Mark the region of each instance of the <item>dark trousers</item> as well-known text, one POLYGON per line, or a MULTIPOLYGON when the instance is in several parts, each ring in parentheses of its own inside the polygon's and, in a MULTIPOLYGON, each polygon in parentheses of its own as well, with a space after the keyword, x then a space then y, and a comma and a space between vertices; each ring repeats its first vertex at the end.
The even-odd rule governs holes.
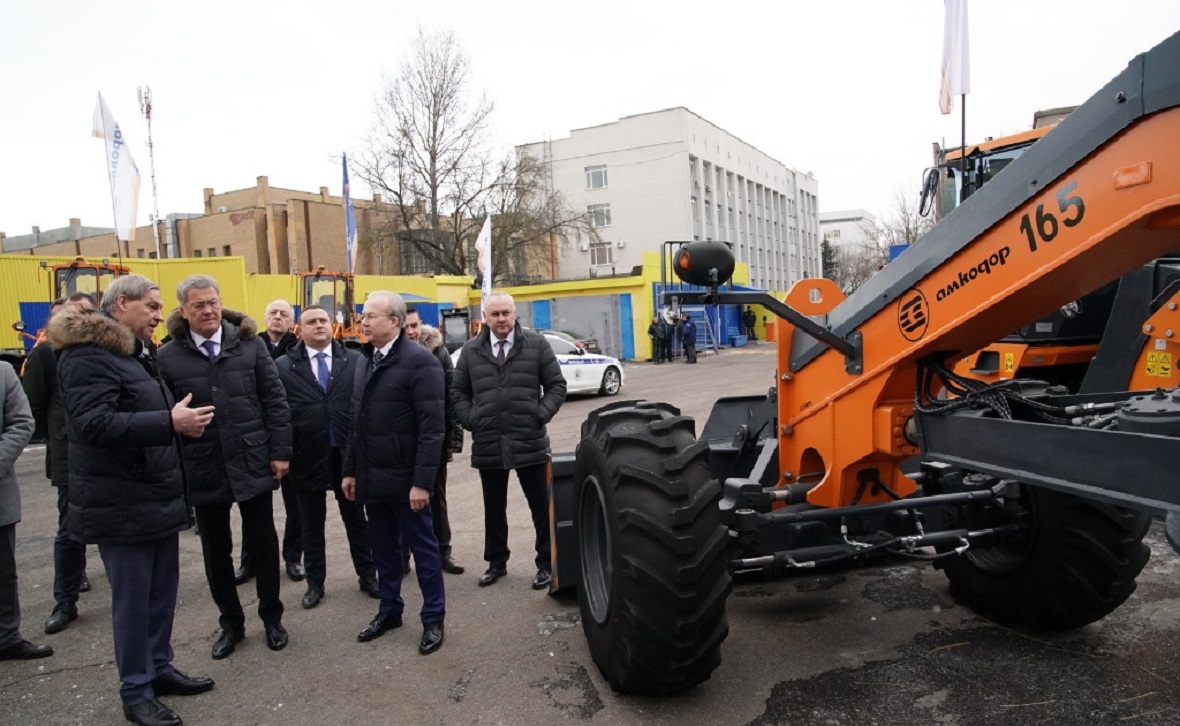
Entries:
POLYGON ((415 561, 417 579, 423 598, 423 603, 420 617, 423 624, 441 623, 445 617, 445 593, 441 565, 441 556, 433 532, 433 523, 429 505, 415 513, 407 502, 382 502, 365 503, 365 507, 369 520, 369 531, 378 577, 381 613, 401 615, 404 609, 404 601, 400 594, 403 575, 402 542, 411 550, 415 561))
POLYGON ((157 540, 131 544, 99 544, 99 552, 104 564, 111 590, 115 658, 121 682, 120 693, 123 703, 131 705, 154 698, 151 681, 172 671, 173 648, 170 644, 179 583, 179 558, 178 535, 174 534, 157 540))
POLYGON ((755 333, 755 325, 749 324, 745 326, 747 336, 749 340, 757 340, 757 337, 755 333))
MULTIPOLYGON (((197 506, 195 510, 201 538, 206 576, 212 596, 220 611, 219 625, 228 631, 242 631, 245 619, 235 583, 232 556, 232 535, 230 527, 230 504, 219 505, 197 506)), ((256 590, 259 600, 258 613, 264 624, 280 623, 284 605, 279 598, 280 589, 278 543, 273 520, 272 492, 267 493, 238 503, 243 529, 251 537, 256 577, 256 590)))
MULTIPOLYGON (((326 551, 325 534, 326 512, 326 492, 297 490, 296 494, 302 527, 302 542, 305 567, 309 584, 323 588, 326 576, 326 551)), ((368 534, 368 523, 362 506, 344 497, 340 486, 341 478, 341 455, 339 449, 333 448, 331 453, 333 490, 341 519, 344 525, 354 568, 359 577, 366 577, 375 571, 368 534)))
POLYGON ((54 564, 55 568, 53 588, 55 602, 59 604, 77 603, 82 576, 86 566, 86 546, 69 536, 67 531, 68 489, 64 486, 58 487, 58 510, 59 514, 58 529, 54 542, 54 564))
POLYGON ((684 346, 684 351, 687 363, 696 363, 697 354, 695 344, 691 343, 686 343, 684 346))
MULTIPOLYGON (((507 492, 509 469, 479 469, 483 495, 485 527, 484 559, 493 566, 504 566, 509 558, 507 508, 507 492)), ((536 535, 535 545, 536 553, 535 563, 538 569, 550 569, 550 541, 548 489, 548 464, 540 464, 516 469, 517 476, 529 506, 536 535)))
POLYGON ((0 526, 0 650, 20 643, 23 639, 20 633, 20 613, 15 554, 15 535, 16 523, 0 526))
POLYGON ((671 339, 657 340, 658 360, 672 362, 672 343, 671 339))
MULTIPOLYGON (((434 489, 430 496, 430 505, 434 534, 439 547, 440 555, 449 556, 452 551, 451 542, 452 536, 446 499, 447 467, 451 454, 444 449, 437 473, 434 489)), ((411 552, 407 549, 403 549, 403 560, 408 564, 411 552)))
MULTIPOLYGON (((282 555, 284 563, 300 563, 303 557, 302 532, 301 516, 296 489, 290 482, 290 477, 284 477, 280 482, 280 489, 284 504, 285 512, 285 520, 282 544, 282 555)), ((253 567, 253 561, 248 530, 243 525, 241 536, 240 566, 247 569, 253 567)))

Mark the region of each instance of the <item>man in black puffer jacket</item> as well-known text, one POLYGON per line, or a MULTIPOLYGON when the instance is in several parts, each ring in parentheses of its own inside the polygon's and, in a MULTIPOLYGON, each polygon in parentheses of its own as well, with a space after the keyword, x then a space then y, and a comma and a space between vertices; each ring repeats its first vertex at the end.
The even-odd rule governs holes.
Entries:
POLYGON ((566 383, 552 348, 542 335, 516 325, 514 300, 506 292, 492 292, 484 302, 484 329, 464 346, 454 373, 452 395, 458 420, 472 433, 472 466, 480 470, 485 514, 485 558, 490 567, 479 579, 479 586, 488 586, 505 575, 508 557, 507 488, 509 470, 515 470, 531 511, 536 537, 536 564, 538 572, 531 586, 538 591, 551 585, 550 541, 547 477, 550 445, 545 426, 555 415, 566 397, 566 383))
POLYGON ((171 341, 159 350, 160 374, 177 399, 191 394, 196 405, 216 405, 216 418, 199 439, 184 441, 182 456, 201 537, 206 575, 214 601, 219 606, 221 631, 211 650, 214 660, 229 656, 244 636, 244 615, 234 580, 230 507, 236 502, 251 543, 257 577, 258 611, 264 625, 268 647, 276 651, 286 647, 289 637, 281 622, 284 607, 279 597, 279 554, 273 516, 272 494, 287 471, 291 453, 290 415, 285 393, 275 366, 253 320, 231 311, 222 311, 217 283, 206 275, 192 275, 181 282, 176 293, 182 307, 167 320, 171 341))
POLYGON ((126 719, 137 723, 180 724, 177 714, 157 700, 158 695, 193 695, 213 688, 212 679, 189 677, 173 668, 170 640, 179 580, 178 532, 188 527, 188 509, 175 436, 199 437, 215 415, 211 407, 189 408, 189 398, 177 403, 157 378, 150 339, 161 318, 162 304, 158 286, 140 275, 125 275, 112 282, 102 299, 102 312, 92 315, 77 309, 62 310, 48 325, 48 338, 61 353, 58 366, 60 388, 67 415, 69 471, 67 525, 72 536, 86 543, 97 543, 111 587, 115 653, 126 719))
POLYGON ((299 507, 308 588, 301 605, 309 609, 317 606, 323 598, 326 573, 325 521, 326 517, 325 495, 329 490, 334 493, 361 590, 377 598, 379 594, 367 531, 368 526, 363 508, 342 495, 342 457, 350 434, 354 372, 361 355, 333 339, 332 322, 324 307, 312 306, 301 310, 302 340, 275 361, 290 405, 294 445, 289 480, 299 507))

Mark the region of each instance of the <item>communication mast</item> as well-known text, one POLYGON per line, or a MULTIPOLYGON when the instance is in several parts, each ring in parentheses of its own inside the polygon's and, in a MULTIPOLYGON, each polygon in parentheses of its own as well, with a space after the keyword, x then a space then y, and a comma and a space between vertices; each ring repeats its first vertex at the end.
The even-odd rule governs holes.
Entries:
POLYGON ((156 251, 156 259, 162 259, 158 221, 159 221, 157 188, 154 164, 154 147, 152 139, 151 123, 152 105, 152 93, 149 86, 142 86, 137 89, 141 111, 147 123, 147 143, 149 150, 149 154, 151 173, 151 181, 153 200, 153 212, 151 216, 152 228, 156 251))

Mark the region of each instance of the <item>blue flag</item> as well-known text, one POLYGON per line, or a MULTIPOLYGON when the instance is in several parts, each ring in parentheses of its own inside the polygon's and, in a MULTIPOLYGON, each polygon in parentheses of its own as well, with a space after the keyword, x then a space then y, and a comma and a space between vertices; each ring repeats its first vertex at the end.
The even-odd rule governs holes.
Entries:
POLYGON ((343 203, 345 208, 347 273, 353 273, 355 256, 356 240, 356 225, 354 212, 350 196, 349 177, 346 152, 343 156, 343 203))

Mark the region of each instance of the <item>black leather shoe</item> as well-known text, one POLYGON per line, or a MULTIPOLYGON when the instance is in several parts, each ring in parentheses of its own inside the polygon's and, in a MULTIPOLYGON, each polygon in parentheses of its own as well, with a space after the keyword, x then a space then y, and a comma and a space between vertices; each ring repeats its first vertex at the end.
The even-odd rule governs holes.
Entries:
POLYGON ((182 720, 173 710, 163 704, 158 699, 155 698, 129 706, 125 704, 122 709, 126 720, 144 726, 180 726, 182 720))
POLYGON ((479 578, 478 585, 484 587, 492 584, 502 577, 506 576, 507 572, 506 567, 497 567, 493 566, 488 568, 488 570, 479 578))
POLYGON ((424 626, 423 634, 419 646, 419 650, 420 654, 425 655, 431 654, 439 649, 443 643, 444 637, 444 625, 441 623, 428 624, 424 626))
POLYGON ((452 574, 462 574, 465 572, 465 568, 460 564, 450 555, 447 554, 442 556, 442 569, 446 572, 452 574))
POLYGON ((324 591, 323 587, 318 587, 311 584, 302 599, 301 604, 304 609, 311 609, 316 607, 321 602, 324 597, 324 591))
POLYGON ((79 588, 79 592, 83 593, 91 591, 91 585, 89 579, 84 571, 81 576, 79 588))
POLYGON ((254 577, 254 571, 252 566, 244 566, 236 569, 234 579, 237 586, 243 585, 254 577))
POLYGON ((191 677, 177 670, 173 671, 152 681, 152 687, 156 697, 170 695, 187 696, 200 694, 211 690, 215 684, 213 679, 205 677, 191 677))
POLYGON ((77 607, 75 603, 58 603, 54 607, 50 615, 45 622, 44 629, 46 634, 53 634, 66 630, 71 622, 77 619, 78 615, 77 607))
POLYGON ((391 629, 400 628, 403 624, 401 615, 378 613, 376 617, 357 635, 357 640, 361 642, 367 642, 382 636, 386 632, 391 629))
POLYGON ((283 649, 288 645, 289 639, 288 633, 281 623, 275 623, 265 625, 266 635, 267 647, 273 651, 278 651, 283 649))
POLYGON ((552 574, 550 569, 546 568, 540 568, 531 585, 533 590, 541 590, 549 587, 552 581, 552 574))
POLYGON ((288 562, 286 565, 286 572, 289 578, 294 581, 300 581, 304 580, 306 576, 306 572, 302 564, 298 562, 288 562))
POLYGON ((360 591, 364 592, 373 598, 379 598, 379 584, 378 579, 375 573, 371 573, 358 578, 358 582, 360 591))
POLYGON ((228 631, 223 629, 214 643, 212 647, 212 658, 215 660, 224 659, 234 652, 236 643, 241 642, 244 638, 244 630, 228 631))
POLYGON ((16 644, 0 650, 0 660, 25 660, 34 659, 52 656, 54 652, 53 647, 46 645, 36 645, 26 640, 23 640, 16 644))

